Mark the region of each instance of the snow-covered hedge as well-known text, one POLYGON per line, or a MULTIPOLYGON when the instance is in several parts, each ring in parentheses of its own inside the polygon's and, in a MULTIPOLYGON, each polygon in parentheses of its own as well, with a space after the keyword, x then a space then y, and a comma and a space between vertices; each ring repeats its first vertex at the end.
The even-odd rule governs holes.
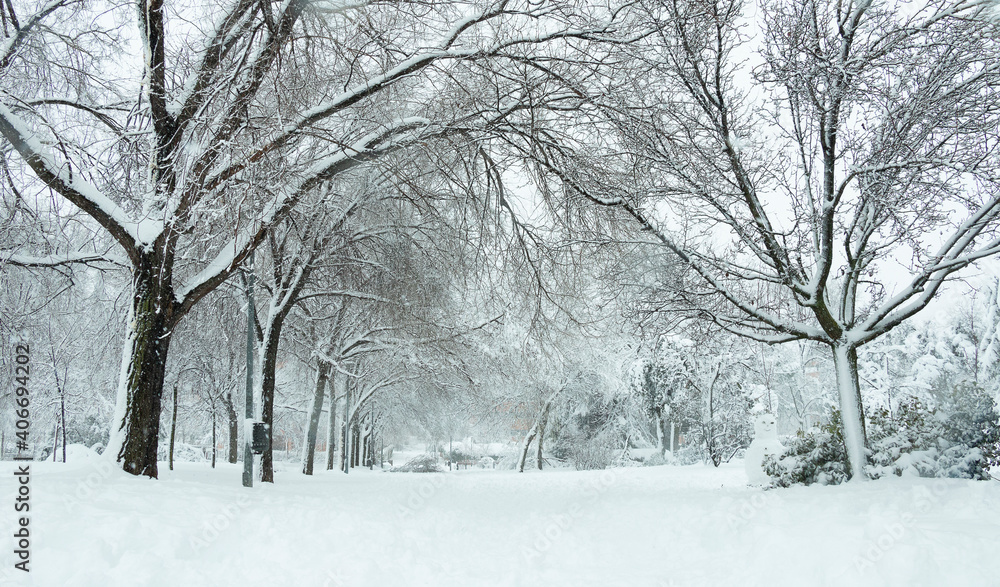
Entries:
POLYGON ((872 449, 870 475, 876 477, 891 475, 916 475, 926 477, 947 477, 986 480, 990 478, 988 471, 989 467, 1000 463, 1000 428, 993 398, 983 389, 972 383, 960 383, 937 408, 931 408, 918 399, 911 397, 901 401, 893 414, 884 408, 873 411, 869 428, 870 445, 872 449))
MULTIPOLYGON (((991 395, 974 383, 959 383, 933 409, 915 397, 908 397, 898 402, 894 411, 883 408, 870 411, 867 430, 869 443, 869 477, 876 478, 891 475, 912 475, 926 477, 944 477, 989 480, 989 466, 1000 464, 1000 427, 995 403, 991 395)), ((851 478, 839 415, 835 409, 828 424, 798 435, 786 443, 786 450, 779 458, 765 457, 764 470, 771 476, 773 485, 784 487, 796 484, 836 484, 851 478)))

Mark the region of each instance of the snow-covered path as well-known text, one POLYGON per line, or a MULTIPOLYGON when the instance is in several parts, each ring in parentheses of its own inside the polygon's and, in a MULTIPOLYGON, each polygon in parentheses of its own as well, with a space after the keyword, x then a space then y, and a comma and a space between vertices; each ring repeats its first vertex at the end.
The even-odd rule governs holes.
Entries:
MULTIPOLYGON (((240 487, 240 468, 227 464, 213 471, 207 465, 182 463, 172 473, 163 466, 160 481, 132 478, 94 460, 74 464, 32 463, 31 491, 31 574, 24 584, 46 586, 464 586, 482 586, 893 585, 1000 585, 995 559, 1000 542, 1000 483, 949 480, 895 479, 855 485, 764 491, 746 487, 741 462, 722 467, 657 467, 584 472, 558 470, 520 474, 508 471, 467 471, 439 474, 405 474, 362 471, 348 475, 324 472, 310 479, 290 470, 277 475, 277 483, 247 491, 240 487)), ((3 537, 0 541, 0 585, 21 584, 26 577, 13 572, 13 463, 0 463, 3 537)))

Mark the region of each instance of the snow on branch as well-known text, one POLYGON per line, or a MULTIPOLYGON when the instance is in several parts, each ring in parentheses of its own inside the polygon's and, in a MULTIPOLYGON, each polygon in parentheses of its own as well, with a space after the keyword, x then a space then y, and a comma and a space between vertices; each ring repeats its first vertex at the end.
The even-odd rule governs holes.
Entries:
POLYGON ((995 239, 983 246, 971 251, 982 232, 1000 217, 1000 196, 996 196, 981 207, 955 230, 939 249, 932 262, 913 278, 908 286, 883 304, 879 309, 868 317, 857 331, 858 342, 866 342, 889 330, 922 310, 933 298, 948 277, 977 260, 991 256, 1000 252, 1000 239, 995 239))
POLYGON ((385 129, 370 133, 346 148, 313 164, 295 181, 277 191, 278 195, 262 212, 259 217, 242 230, 224 246, 212 262, 183 286, 176 290, 175 299, 180 303, 188 304, 219 282, 225 280, 263 239, 268 230, 283 218, 304 194, 321 183, 362 163, 380 157, 419 139, 421 131, 430 124, 425 118, 413 117, 399 120, 385 129))
POLYGON ((318 0, 313 0, 308 7, 317 14, 332 15, 341 14, 366 7, 372 4, 372 0, 358 0, 354 1, 350 0, 344 1, 318 0))
POLYGON ((12 251, 0 251, 0 264, 8 264, 22 267, 33 268, 54 267, 75 264, 81 264, 88 265, 96 263, 103 263, 121 266, 125 266, 122 261, 97 254, 89 253, 74 253, 63 255, 32 256, 16 254, 12 251))
POLYGON ((476 59, 500 56, 507 49, 526 44, 542 44, 554 40, 570 38, 584 38, 603 32, 607 26, 588 29, 568 29, 535 35, 526 35, 499 41, 486 48, 455 48, 454 45, 461 34, 475 25, 503 14, 506 2, 502 2, 500 8, 489 12, 483 11, 469 16, 461 20, 446 33, 437 48, 420 51, 395 65, 384 72, 345 91, 325 102, 301 113, 297 119, 286 124, 280 132, 248 156, 231 164, 206 180, 203 184, 209 189, 238 174, 249 165, 267 154, 283 147, 311 126, 335 115, 407 77, 439 61, 450 59, 476 59))
POLYGON ((41 21, 50 14, 59 8, 69 3, 70 0, 52 0, 43 6, 26 21, 24 25, 17 29, 15 34, 4 41, 0 47, 0 70, 5 69, 16 54, 18 48, 41 21))
POLYGON ((714 293, 719 295, 752 320, 766 325, 782 333, 786 333, 796 339, 828 340, 827 334, 823 330, 797 320, 783 318, 757 306, 753 302, 743 299, 724 284, 712 267, 702 262, 699 253, 677 242, 653 224, 644 212, 629 202, 620 197, 608 198, 592 191, 560 169, 551 161, 538 161, 579 194, 598 205, 618 208, 634 219, 644 232, 651 234, 656 240, 679 258, 681 262, 693 270, 707 283, 714 293))
POLYGON ((70 162, 59 164, 38 139, 33 131, 4 104, 0 101, 0 133, 9 141, 35 173, 44 183, 92 217, 113 235, 131 257, 137 255, 136 248, 151 244, 163 231, 163 222, 147 218, 137 222, 132 220, 120 206, 83 178, 80 173, 74 173, 70 162))

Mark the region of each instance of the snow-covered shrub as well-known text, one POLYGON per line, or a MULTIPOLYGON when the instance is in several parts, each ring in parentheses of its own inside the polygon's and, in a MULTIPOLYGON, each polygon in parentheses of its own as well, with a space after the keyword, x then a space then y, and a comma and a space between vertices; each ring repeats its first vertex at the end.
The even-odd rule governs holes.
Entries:
MULTIPOLYGON (((952 387, 939 399, 937 407, 931 407, 917 397, 907 397, 897 402, 895 411, 879 408, 870 411, 867 432, 869 451, 868 475, 877 478, 889 475, 915 475, 925 477, 945 477, 990 480, 989 467, 1000 463, 1000 428, 994 400, 986 391, 973 383, 963 382, 952 387)), ((772 476, 774 485, 785 487, 799 483, 840 483, 850 477, 839 414, 835 410, 830 422, 819 429, 800 434, 786 444, 786 451, 779 458, 769 457, 764 460, 765 472, 772 476)))
POLYGON ((67 438, 69 443, 81 444, 90 447, 100 444, 102 448, 107 444, 109 433, 108 427, 105 421, 94 415, 88 415, 81 421, 77 419, 70 419, 67 428, 67 438))
POLYGON ((707 461, 705 447, 703 443, 685 442, 686 443, 679 447, 675 452, 676 463, 680 465, 689 465, 707 461))
POLYGON ((600 436, 599 437, 571 448, 569 458, 577 470, 586 470, 605 469, 611 465, 614 458, 615 454, 611 447, 606 444, 600 436))
POLYGON ((453 463, 458 462, 465 462, 478 460, 477 456, 456 448, 450 451, 446 451, 442 453, 445 459, 453 463))
POLYGON ((976 384, 964 383, 955 387, 954 393, 942 404, 942 410, 948 414, 943 424, 943 437, 952 443, 978 449, 982 454, 984 467, 1000 465, 1000 420, 998 420, 997 406, 992 395, 976 384))
POLYGON ((403 472, 426 473, 443 472, 444 468, 438 461, 437 457, 432 454, 424 454, 413 458, 403 465, 399 467, 395 467, 389 470, 392 472, 403 472))
POLYGON ((669 450, 663 454, 657 451, 646 457, 642 462, 643 466, 660 466, 665 465, 672 461, 672 456, 668 461, 669 450))
MULTIPOLYGON (((174 462, 205 462, 208 460, 205 456, 203 448, 194 445, 177 442, 174 447, 174 453, 173 458, 174 462)), ((169 457, 169 443, 159 445, 158 454, 158 461, 168 461, 169 457)))
POLYGON ((838 484, 850 478, 850 467, 843 437, 843 429, 838 409, 834 410, 829 422, 807 432, 800 431, 794 438, 785 441, 785 452, 779 457, 768 455, 763 460, 763 469, 772 479, 772 483, 779 487, 787 487, 797 484, 809 485, 815 483, 823 485, 838 484))
POLYGON ((99 456, 99 454, 83 444, 70 444, 66 446, 66 456, 67 462, 74 462, 90 460, 99 456))
POLYGON ((870 446, 872 450, 870 474, 874 477, 909 474, 927 477, 947 477, 986 480, 990 478, 988 471, 989 466, 997 464, 1000 456, 1000 429, 992 397, 977 385, 965 382, 955 386, 936 408, 931 408, 915 397, 910 397, 900 401, 894 413, 882 408, 872 411, 869 429, 870 446))

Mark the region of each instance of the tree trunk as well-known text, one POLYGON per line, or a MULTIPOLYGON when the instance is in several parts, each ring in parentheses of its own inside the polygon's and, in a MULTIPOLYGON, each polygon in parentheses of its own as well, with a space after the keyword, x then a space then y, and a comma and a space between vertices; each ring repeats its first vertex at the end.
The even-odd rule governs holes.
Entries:
POLYGON ((372 449, 372 433, 370 429, 366 432, 364 442, 363 461, 363 465, 371 469, 371 464, 373 452, 372 449))
POLYGON ((264 347, 262 351, 261 374, 261 417, 268 439, 267 444, 261 456, 261 482, 273 482, 273 449, 271 441, 273 437, 273 417, 276 371, 278 347, 285 314, 279 314, 272 317, 271 325, 265 331, 264 347))
POLYGON ((548 413, 555 398, 563 390, 560 388, 547 399, 544 405, 541 413, 524 439, 521 454, 518 463, 518 471, 523 472, 531 442, 535 439, 540 429, 544 432, 545 421, 547 422, 548 413))
POLYGON ((133 295, 127 327, 115 414, 108 446, 108 453, 114 455, 125 471, 134 475, 144 475, 157 478, 157 454, 166 360, 172 333, 169 322, 173 294, 169 287, 159 282, 155 273, 162 270, 155 253, 145 255, 133 274, 133 295))
POLYGON ((518 472, 523 472, 524 470, 525 463, 530 446, 537 434, 538 426, 536 422, 529 431, 524 438, 520 457, 518 463, 518 472))
POLYGON ((352 445, 354 457, 352 463, 352 467, 360 467, 362 464, 361 460, 362 458, 362 431, 360 421, 354 425, 353 430, 354 438, 352 445))
POLYGON ((867 463, 866 444, 866 436, 863 406, 861 398, 858 374, 858 360, 856 348, 843 344, 834 344, 833 349, 840 403, 840 409, 846 447, 851 468, 852 480, 867 480, 865 469, 867 463))
POLYGON ((671 445, 671 438, 667 423, 667 416, 670 410, 665 406, 660 406, 655 412, 656 418, 658 449, 660 456, 664 456, 666 451, 671 445))
POLYGON ((239 423, 232 397, 232 391, 227 393, 225 404, 228 419, 229 437, 228 462, 234 464, 238 462, 239 430, 239 423))
POLYGON ((341 459, 341 467, 345 474, 349 473, 350 465, 349 461, 351 440, 350 435, 351 397, 351 382, 348 380, 343 383, 345 391, 344 412, 342 426, 341 459))
POLYGON ((327 362, 320 360, 317 366, 317 376, 306 436, 303 449, 303 474, 312 476, 313 472, 318 428, 326 392, 326 385, 331 366, 327 362))
POLYGON ((330 404, 327 434, 327 455, 326 470, 333 470, 336 462, 339 432, 337 417, 338 413, 337 386, 339 380, 334 372, 330 374, 331 380, 328 385, 330 389, 330 404))
POLYGON ((217 437, 216 416, 216 412, 213 406, 212 417, 212 457, 211 466, 213 469, 216 467, 217 451, 217 437))
POLYGON ((374 451, 375 443, 375 421, 376 423, 374 408, 374 404, 369 411, 369 428, 367 434, 367 439, 366 464, 370 470, 373 468, 375 449, 374 451))
POLYGON ((64 390, 61 390, 60 397, 61 412, 62 432, 62 462, 66 463, 66 446, 67 442, 66 421, 65 398, 65 394, 64 390))
POLYGON ((536 461, 537 470, 543 470, 543 444, 549 409, 550 405, 548 403, 541 417, 538 430, 536 461))
POLYGON ((176 383, 173 388, 173 395, 171 427, 170 433, 169 450, 169 455, 168 459, 169 469, 173 470, 177 415, 178 386, 176 383))

